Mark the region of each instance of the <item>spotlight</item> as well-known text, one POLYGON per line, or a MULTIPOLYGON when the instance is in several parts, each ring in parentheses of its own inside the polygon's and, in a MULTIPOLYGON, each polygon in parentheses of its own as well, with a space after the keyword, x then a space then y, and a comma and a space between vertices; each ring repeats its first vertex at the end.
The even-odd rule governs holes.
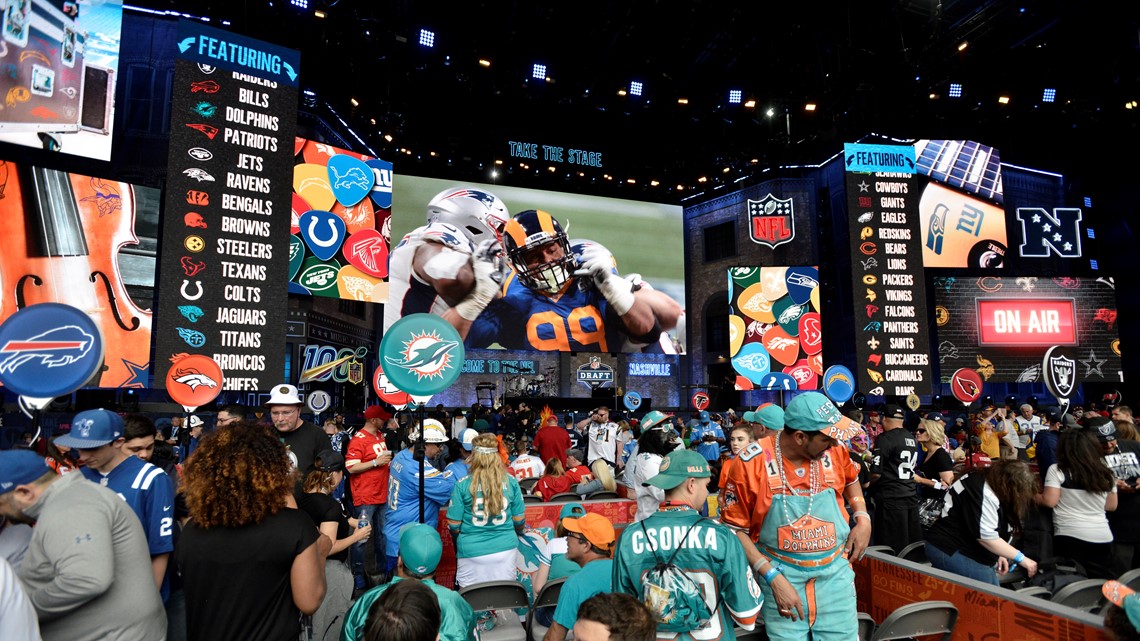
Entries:
POLYGON ((774 116, 775 114, 775 110, 774 108, 771 108, 767 109, 766 114, 769 118, 774 116))
POLYGON ((629 93, 634 96, 641 96, 643 89, 643 83, 636 81, 631 81, 630 86, 629 93))
POLYGON ((951 83, 949 89, 948 96, 951 98, 960 98, 962 95, 962 85, 957 83, 951 83))
POLYGON ((1056 96, 1056 89, 1052 88, 1045 88, 1043 92, 1042 101, 1044 103, 1054 103, 1056 96))
POLYGON ((536 63, 532 67, 532 78, 540 80, 545 80, 547 72, 547 68, 546 65, 536 63))
POLYGON ((1011 99, 1007 96, 1002 96, 998 97, 998 102, 1001 104, 1006 105, 1004 104, 1009 104, 1010 100, 1011 99))
POLYGON ((815 103, 808 103, 804 106, 805 111, 812 112, 816 110, 817 106, 815 103))
POLYGON ((300 9, 308 9, 308 0, 290 0, 291 5, 300 9))
POLYGON ((419 45, 429 48, 434 47, 436 37, 434 32, 426 29, 421 29, 419 35, 419 45))
POLYGON ((742 90, 730 90, 729 93, 728 102, 731 104, 740 104, 742 100, 742 90))
POLYGON ((487 59, 480 59, 479 58, 478 63, 481 67, 483 67, 487 68, 491 66, 491 61, 487 59))
POLYGON ((678 102, 679 105, 685 105, 689 104, 689 102, 687 98, 679 98, 677 102, 678 102))

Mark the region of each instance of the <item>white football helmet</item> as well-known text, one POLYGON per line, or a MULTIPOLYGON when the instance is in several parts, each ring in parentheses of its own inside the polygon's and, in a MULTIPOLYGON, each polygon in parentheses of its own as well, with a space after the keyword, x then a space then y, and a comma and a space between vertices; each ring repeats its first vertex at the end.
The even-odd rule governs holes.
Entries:
POLYGON ((491 237, 501 240, 502 230, 510 215, 503 201, 489 192, 472 188, 452 187, 437 194, 427 205, 427 223, 440 222, 451 224, 464 233, 474 244, 491 237))

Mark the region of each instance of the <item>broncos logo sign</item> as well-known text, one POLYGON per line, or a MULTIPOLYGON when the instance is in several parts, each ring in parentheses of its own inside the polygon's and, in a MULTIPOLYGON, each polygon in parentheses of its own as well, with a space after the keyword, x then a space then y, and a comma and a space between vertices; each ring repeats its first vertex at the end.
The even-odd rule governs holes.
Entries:
POLYGON ((189 368, 185 369, 176 369, 173 380, 179 383, 186 385, 196 391, 201 385, 212 389, 218 387, 218 382, 206 375, 195 369, 189 368))

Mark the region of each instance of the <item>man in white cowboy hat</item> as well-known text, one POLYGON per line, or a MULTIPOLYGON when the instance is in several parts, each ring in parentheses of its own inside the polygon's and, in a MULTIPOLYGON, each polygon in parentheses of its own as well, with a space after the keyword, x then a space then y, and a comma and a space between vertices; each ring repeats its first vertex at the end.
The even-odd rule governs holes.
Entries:
POLYGON ((308 470, 319 452, 332 449, 331 442, 327 434, 313 423, 303 420, 301 416, 301 409, 304 405, 295 386, 281 383, 273 388, 269 399, 265 404, 275 430, 288 449, 297 469, 303 474, 308 470))

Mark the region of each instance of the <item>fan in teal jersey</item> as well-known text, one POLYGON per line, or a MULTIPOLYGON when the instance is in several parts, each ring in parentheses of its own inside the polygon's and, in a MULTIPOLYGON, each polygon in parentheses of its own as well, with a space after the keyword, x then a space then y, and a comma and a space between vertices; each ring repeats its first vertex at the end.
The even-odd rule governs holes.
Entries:
POLYGON ((498 440, 494 434, 486 433, 476 437, 473 442, 473 452, 468 461, 471 472, 454 486, 447 514, 449 528, 456 544, 457 556, 456 583, 461 586, 496 580, 515 581, 515 560, 518 538, 525 525, 525 509, 521 490, 516 479, 508 475, 499 455, 498 440))

